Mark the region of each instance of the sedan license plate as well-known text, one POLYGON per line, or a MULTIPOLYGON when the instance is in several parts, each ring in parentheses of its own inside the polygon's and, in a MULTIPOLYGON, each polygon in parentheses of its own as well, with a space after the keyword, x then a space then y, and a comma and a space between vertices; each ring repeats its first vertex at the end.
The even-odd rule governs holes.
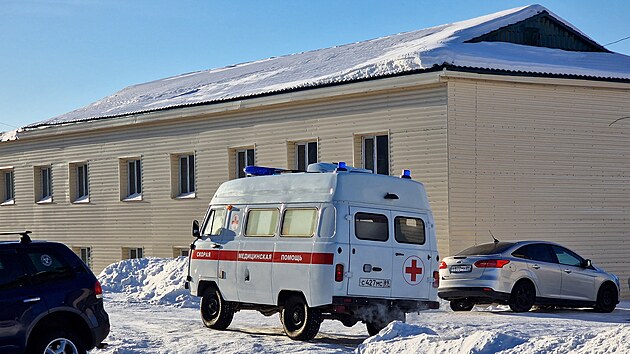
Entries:
POLYGON ((388 279, 377 279, 361 278, 359 279, 360 281, 359 286, 364 287, 386 288, 390 288, 390 280, 388 279))
POLYGON ((462 273, 471 272, 472 270, 472 265, 454 265, 450 267, 450 273, 462 273))

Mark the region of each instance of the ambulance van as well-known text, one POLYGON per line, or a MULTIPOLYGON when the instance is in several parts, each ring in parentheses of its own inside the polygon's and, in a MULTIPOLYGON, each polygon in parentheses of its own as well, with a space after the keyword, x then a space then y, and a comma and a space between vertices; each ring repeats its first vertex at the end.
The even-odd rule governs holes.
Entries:
POLYGON ((196 239, 191 246, 186 286, 194 296, 201 296, 201 316, 205 326, 215 329, 226 329, 231 323, 234 313, 241 310, 256 310, 267 316, 278 313, 285 332, 292 339, 309 340, 315 337, 324 319, 338 320, 350 328, 359 321, 364 322, 370 335, 374 335, 394 319, 404 321, 406 313, 438 308, 437 295, 439 262, 434 221, 423 184, 411 179, 407 170, 400 178, 375 174, 367 170, 353 168, 341 162, 337 164, 311 164, 306 173, 280 173, 278 169, 250 166, 244 170, 251 175, 265 175, 227 181, 217 189, 201 225, 193 221, 193 235, 196 239))

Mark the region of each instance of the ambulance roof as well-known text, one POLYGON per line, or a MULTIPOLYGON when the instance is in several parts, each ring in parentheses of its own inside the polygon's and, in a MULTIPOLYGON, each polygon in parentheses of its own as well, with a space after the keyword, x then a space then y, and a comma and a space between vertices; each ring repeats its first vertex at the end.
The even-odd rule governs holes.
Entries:
POLYGON ((237 179, 225 182, 217 190, 210 204, 219 205, 225 205, 295 203, 317 203, 341 201, 381 205, 405 209, 430 210, 429 203, 422 183, 412 180, 389 176, 368 173, 346 172, 334 173, 296 173, 268 176, 260 176, 237 179))

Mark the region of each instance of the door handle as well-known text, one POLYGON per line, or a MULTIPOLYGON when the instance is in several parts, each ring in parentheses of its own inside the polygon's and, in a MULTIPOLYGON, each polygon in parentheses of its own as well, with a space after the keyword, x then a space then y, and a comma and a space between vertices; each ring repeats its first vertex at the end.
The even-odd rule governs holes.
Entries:
POLYGON ((570 269, 564 269, 564 272, 568 274, 572 272, 570 269))
POLYGON ((372 267, 372 269, 374 272, 378 272, 382 271, 382 268, 378 267, 372 267))
POLYGON ((536 269, 540 269, 540 266, 536 264, 535 264, 531 266, 533 267, 532 268, 536 269))
POLYGON ((396 251, 395 256, 404 256, 404 254, 402 253, 397 252, 396 251))
POLYGON ((25 299, 24 298, 23 303, 28 303, 37 302, 41 300, 41 298, 39 297, 35 297, 33 298, 25 299))

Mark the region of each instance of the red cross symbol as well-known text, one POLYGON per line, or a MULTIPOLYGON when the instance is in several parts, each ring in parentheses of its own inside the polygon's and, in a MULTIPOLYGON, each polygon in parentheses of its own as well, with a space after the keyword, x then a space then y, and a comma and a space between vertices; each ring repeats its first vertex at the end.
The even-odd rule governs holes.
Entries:
POLYGON ((418 259, 412 259, 411 262, 411 266, 409 267, 405 267, 405 273, 410 274, 411 278, 411 282, 416 282, 417 280, 417 276, 423 273, 421 272, 423 271, 421 267, 418 267, 417 260, 418 259))

